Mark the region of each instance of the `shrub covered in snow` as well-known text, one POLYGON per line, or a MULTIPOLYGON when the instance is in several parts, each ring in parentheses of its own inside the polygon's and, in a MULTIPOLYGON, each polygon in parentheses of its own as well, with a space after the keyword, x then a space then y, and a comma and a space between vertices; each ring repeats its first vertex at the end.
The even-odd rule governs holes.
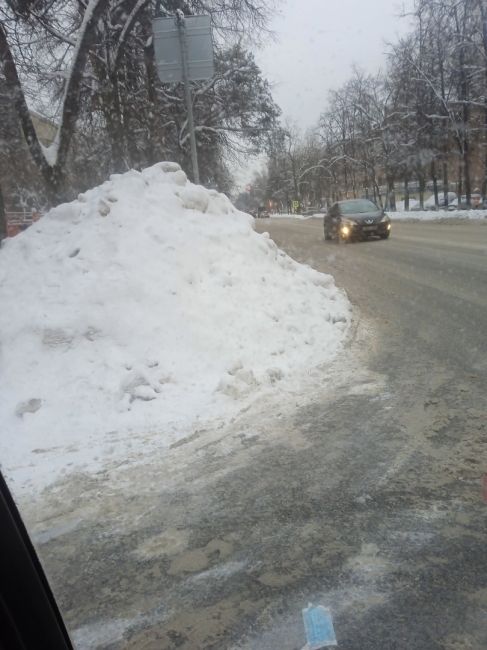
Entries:
POLYGON ((79 196, 77 200, 54 208, 28 231, 6 242, 0 253, 0 380, 2 435, 0 452, 4 465, 12 469, 26 463, 27 456, 33 449, 59 449, 59 470, 67 462, 62 449, 71 448, 75 464, 99 454, 126 454, 127 433, 157 432, 164 445, 199 418, 229 414, 258 391, 289 381, 299 382, 299 373, 331 359, 341 346, 349 318, 349 304, 332 279, 292 260, 266 236, 255 233, 251 216, 238 212, 224 195, 189 183, 183 171, 173 163, 161 163, 142 171, 112 176, 108 182, 79 196))

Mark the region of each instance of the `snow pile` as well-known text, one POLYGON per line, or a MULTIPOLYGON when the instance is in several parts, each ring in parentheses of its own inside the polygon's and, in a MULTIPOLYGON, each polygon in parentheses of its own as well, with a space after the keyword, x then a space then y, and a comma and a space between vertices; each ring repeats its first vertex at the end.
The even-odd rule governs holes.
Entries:
POLYGON ((269 218, 274 219, 293 219, 304 220, 305 218, 304 216, 299 214, 283 213, 272 213, 269 218))
POLYGON ((432 210, 418 211, 420 210, 406 211, 388 212, 392 220, 417 220, 426 221, 446 219, 467 219, 482 220, 487 218, 487 210, 475 209, 477 210, 432 210))
POLYGON ((91 469, 102 466, 105 458, 125 458, 149 452, 149 442, 159 448, 184 435, 202 418, 228 417, 265 389, 299 385, 299 374, 334 358, 344 339, 350 315, 348 299, 336 287, 332 278, 293 261, 268 238, 253 231, 253 218, 236 210, 225 196, 189 183, 183 171, 174 163, 161 163, 142 171, 112 176, 108 182, 51 211, 26 232, 6 242, 0 253, 0 416, 2 423, 0 457, 4 468, 21 483, 39 486, 43 479, 52 480, 69 465, 91 469))
MULTIPOLYGON (((396 208, 398 212, 402 212, 405 211, 405 201, 403 200, 400 200, 396 201, 396 208)), ((419 207, 419 201, 413 198, 409 198, 409 208, 412 209, 418 207, 419 207)))
POLYGON ((311 215, 292 214, 280 213, 274 213, 270 215, 270 219, 295 219, 299 220, 318 219, 324 219, 324 213, 318 213, 311 215))

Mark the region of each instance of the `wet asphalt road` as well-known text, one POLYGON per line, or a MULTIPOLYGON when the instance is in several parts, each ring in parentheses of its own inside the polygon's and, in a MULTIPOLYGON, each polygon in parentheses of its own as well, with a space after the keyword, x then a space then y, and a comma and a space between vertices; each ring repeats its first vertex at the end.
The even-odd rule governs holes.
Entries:
POLYGON ((359 307, 363 315, 381 320, 390 318, 392 327, 400 330, 405 344, 417 346, 427 344, 426 353, 443 362, 449 359, 457 369, 487 371, 487 220, 476 222, 411 222, 395 223, 392 238, 387 241, 374 240, 341 245, 322 241, 323 227, 320 219, 312 219, 304 221, 273 219, 257 222, 259 231, 268 230, 277 243, 299 261, 306 262, 322 271, 332 273, 340 286, 346 290, 353 304, 359 307))
POLYGON ((331 608, 340 649, 347 650, 485 650, 487 646, 487 507, 481 486, 487 470, 487 223, 442 224, 416 223, 398 224, 391 240, 342 245, 323 242, 320 221, 273 220, 258 222, 292 257, 334 275, 355 306, 355 321, 347 350, 326 373, 312 372, 308 384, 269 403, 263 399, 226 426, 215 431, 204 428, 143 465, 108 469, 96 475, 77 474, 54 486, 36 502, 24 507, 45 565, 78 648, 153 650, 169 649, 300 650, 305 642, 300 610, 311 601, 331 608))

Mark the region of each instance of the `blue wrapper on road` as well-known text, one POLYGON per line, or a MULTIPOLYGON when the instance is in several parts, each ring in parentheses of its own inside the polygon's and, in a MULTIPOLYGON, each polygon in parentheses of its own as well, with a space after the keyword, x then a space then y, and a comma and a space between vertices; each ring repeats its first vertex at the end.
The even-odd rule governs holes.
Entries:
POLYGON ((337 642, 334 630, 331 614, 329 610, 322 606, 314 606, 310 605, 302 611, 307 641, 306 650, 318 650, 330 646, 336 646, 337 642))

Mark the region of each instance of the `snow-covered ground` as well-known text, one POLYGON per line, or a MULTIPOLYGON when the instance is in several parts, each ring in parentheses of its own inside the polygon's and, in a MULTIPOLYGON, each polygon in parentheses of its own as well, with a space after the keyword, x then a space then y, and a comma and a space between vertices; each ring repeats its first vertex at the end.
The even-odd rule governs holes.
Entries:
POLYGON ((475 219, 475 220, 487 218, 487 210, 430 210, 420 211, 413 210, 411 211, 404 211, 388 212, 388 213, 392 220, 429 220, 427 221, 443 219, 475 219))
POLYGON ((294 219, 303 220, 309 218, 299 214, 283 213, 274 213, 269 216, 270 219, 290 219, 290 218, 294 219))
MULTIPOLYGON (((397 211, 401 212, 405 211, 405 201, 401 200, 397 201, 396 202, 396 207, 397 211)), ((419 206, 419 201, 413 198, 411 198, 410 197, 409 204, 410 210, 419 206)))
MULTIPOLYGON (((483 219, 487 218, 487 210, 423 210, 425 211, 414 210, 406 211, 397 209, 397 211, 387 211, 392 220, 422 220, 457 219, 483 219)), ((285 218, 289 218, 301 220, 315 219, 323 219, 324 214, 317 214, 310 216, 306 216, 295 214, 273 214, 270 218, 274 219, 285 218)), ((410 205, 413 208, 415 203, 420 204, 411 200, 410 205)), ((398 208, 404 206, 398 203, 398 208)))
POLYGON ((183 171, 174 163, 161 163, 143 171, 111 176, 109 181, 50 211, 44 218, 19 236, 5 241, 0 253, 0 417, 2 424, 0 455, 2 468, 18 491, 38 490, 59 477, 76 470, 98 470, 108 462, 133 462, 158 453, 193 429, 233 416, 264 391, 276 392, 290 384, 296 386, 309 369, 330 361, 342 347, 350 319, 350 307, 346 296, 336 288, 332 277, 297 263, 277 248, 268 235, 255 233, 251 216, 237 211, 225 196, 189 183, 183 171))
POLYGON ((270 215, 270 219, 291 218, 301 220, 315 219, 315 218, 319 219, 323 219, 324 215, 323 213, 319 213, 312 215, 289 214, 285 213, 279 214, 281 213, 275 213, 270 215))

